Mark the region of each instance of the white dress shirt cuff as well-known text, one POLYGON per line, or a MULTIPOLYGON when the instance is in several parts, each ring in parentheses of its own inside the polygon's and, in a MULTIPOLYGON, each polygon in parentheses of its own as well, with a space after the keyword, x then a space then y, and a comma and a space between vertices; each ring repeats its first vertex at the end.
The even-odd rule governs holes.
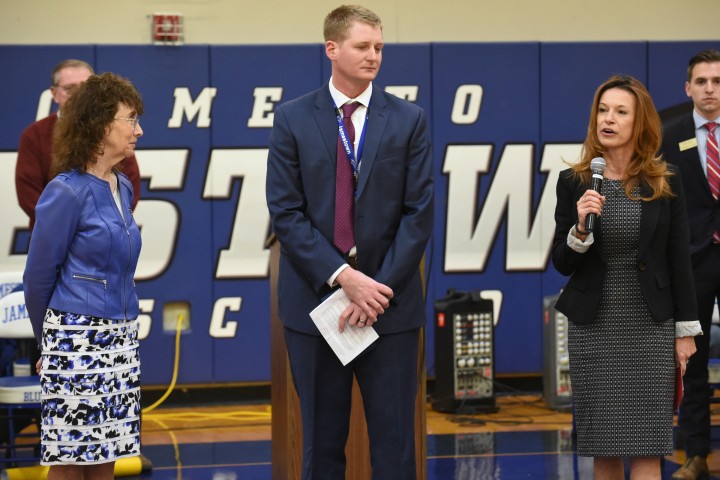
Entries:
POLYGON ((576 227, 574 225, 570 231, 567 238, 567 245, 573 250, 579 253, 585 253, 593 243, 594 241, 593 233, 591 231, 584 241, 575 236, 576 231, 576 227))
POLYGON ((703 335, 702 329, 699 321, 698 320, 694 321, 683 321, 675 323, 676 329, 676 338, 681 338, 683 337, 703 335))
POLYGON ((345 263, 338 268, 328 280, 327 283, 331 288, 334 288, 338 286, 336 280, 339 275, 344 269, 349 267, 349 264, 345 263))

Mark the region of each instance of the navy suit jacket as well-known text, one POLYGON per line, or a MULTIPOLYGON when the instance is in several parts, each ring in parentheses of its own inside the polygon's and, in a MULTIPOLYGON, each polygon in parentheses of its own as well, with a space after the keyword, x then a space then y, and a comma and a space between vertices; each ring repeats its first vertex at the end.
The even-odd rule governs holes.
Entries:
MULTIPOLYGON (((675 196, 641 203, 641 215, 640 236, 636 263, 641 290, 655 321, 697 321, 697 311, 693 278, 689 252, 689 238, 686 207, 683 198, 683 186, 678 174, 669 178, 675 196)), ((567 234, 577 221, 577 202, 588 188, 573 177, 569 168, 560 173, 557 186, 556 227, 554 237, 552 259, 557 270, 562 274, 571 276, 556 304, 556 309, 566 315, 569 320, 577 324, 586 324, 592 322, 599 306, 605 277, 607 259, 603 247, 603 228, 601 216, 593 232, 594 242, 585 253, 576 252, 567 245, 567 234)))
MULTIPOLYGON (((433 214, 433 194, 431 150, 425 115, 420 107, 382 91, 374 85, 368 112, 364 149, 357 186, 355 209, 355 230, 358 270, 393 289, 394 295, 389 307, 374 326, 379 333, 393 333, 417 328, 425 324, 425 312, 419 265, 432 230, 433 214)), ((338 130, 336 113, 327 82, 322 88, 278 107, 275 112, 267 167, 266 196, 274 232, 281 244, 280 270, 278 284, 279 312, 284 326, 300 332, 320 334, 308 315, 331 291, 326 281, 346 260, 333 244, 334 224, 335 182, 338 130)))
POLYGON ((697 146, 685 148, 681 151, 680 145, 687 140, 692 140, 696 138, 695 126, 692 114, 688 114, 664 126, 662 149, 665 159, 669 162, 677 166, 681 173, 685 188, 690 230, 691 253, 695 255, 711 245, 714 230, 720 230, 720 201, 714 199, 710 190, 707 178, 700 162, 697 146))

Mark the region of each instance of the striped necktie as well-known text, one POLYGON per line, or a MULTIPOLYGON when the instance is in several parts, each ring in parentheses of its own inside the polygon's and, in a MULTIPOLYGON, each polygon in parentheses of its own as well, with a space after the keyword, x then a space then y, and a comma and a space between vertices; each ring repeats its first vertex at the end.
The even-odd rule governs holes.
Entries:
MULTIPOLYGON (((714 122, 709 122, 704 125, 708 131, 707 148, 707 175, 708 181, 713 197, 717 200, 720 193, 720 157, 718 149, 718 142, 715 134, 715 130, 718 124, 714 122)), ((720 243, 720 233, 716 230, 713 235, 713 239, 715 243, 720 243)))

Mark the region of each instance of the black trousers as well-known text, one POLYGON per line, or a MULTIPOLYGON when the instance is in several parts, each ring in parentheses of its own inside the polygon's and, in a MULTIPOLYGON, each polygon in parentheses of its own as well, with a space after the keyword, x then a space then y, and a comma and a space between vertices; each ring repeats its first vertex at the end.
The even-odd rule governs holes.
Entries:
POLYGON ((707 457, 710 451, 710 401, 711 391, 708 382, 708 371, 710 331, 713 309, 720 295, 720 245, 714 244, 703 251, 693 256, 693 266, 699 318, 704 335, 695 337, 697 352, 690 358, 684 378, 684 397, 678 415, 679 433, 684 440, 687 457, 696 456, 707 457))

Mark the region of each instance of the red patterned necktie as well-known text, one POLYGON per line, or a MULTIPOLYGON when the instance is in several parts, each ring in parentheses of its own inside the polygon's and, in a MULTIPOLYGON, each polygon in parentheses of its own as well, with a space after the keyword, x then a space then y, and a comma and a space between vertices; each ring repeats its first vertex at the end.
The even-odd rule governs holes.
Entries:
MULTIPOLYGON (((354 229, 354 202, 355 180, 353 169, 340 136, 338 136, 336 170, 335 215, 334 244, 346 255, 355 244, 354 229)), ((351 115, 360 106, 358 102, 342 105, 343 115, 343 122, 350 144, 354 145, 355 131, 351 119, 351 115)))
MULTIPOLYGON (((715 134, 715 130, 718 124, 714 122, 709 122, 704 125, 708 130, 707 151, 707 175, 708 181, 713 197, 717 200, 720 193, 720 157, 718 151, 718 143, 715 134)), ((715 231, 713 235, 713 239, 715 243, 720 243, 720 232, 715 231)))

